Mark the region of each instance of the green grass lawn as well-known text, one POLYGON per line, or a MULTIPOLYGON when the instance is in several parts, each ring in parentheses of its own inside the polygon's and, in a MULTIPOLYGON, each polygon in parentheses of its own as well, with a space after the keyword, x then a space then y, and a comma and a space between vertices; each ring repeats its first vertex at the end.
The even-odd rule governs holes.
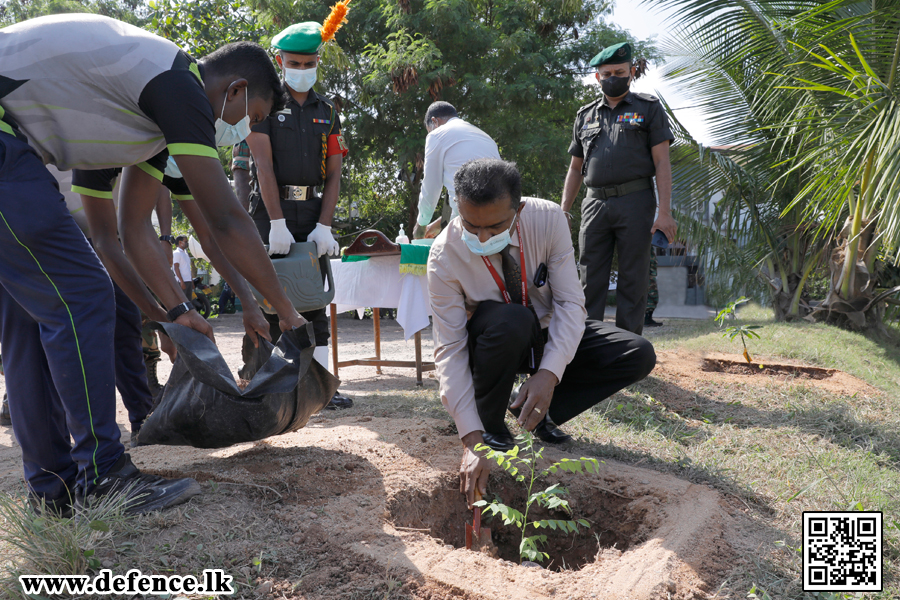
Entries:
MULTIPOLYGON (((885 528, 885 589, 881 594, 866 594, 872 598, 900 598, 900 422, 900 336, 877 340, 817 323, 775 323, 770 310, 750 306, 738 311, 739 322, 761 325, 761 339, 749 342, 751 355, 762 360, 784 359, 845 371, 878 389, 880 393, 842 397, 810 385, 773 382, 765 385, 736 382, 698 382, 679 387, 660 372, 606 400, 564 427, 579 438, 574 452, 636 463, 708 485, 739 498, 761 526, 776 532, 770 547, 761 547, 740 579, 728 581, 718 597, 746 598, 753 585, 758 598, 836 598, 840 595, 803 595, 800 579, 801 512, 812 510, 834 511, 859 509, 883 512, 885 528)), ((741 341, 729 342, 713 321, 668 321, 663 329, 647 331, 658 352, 695 353, 722 352, 740 355, 741 341)), ((401 396, 385 394, 374 404, 389 414, 413 414, 432 417, 443 414, 436 392, 422 391, 401 396)))

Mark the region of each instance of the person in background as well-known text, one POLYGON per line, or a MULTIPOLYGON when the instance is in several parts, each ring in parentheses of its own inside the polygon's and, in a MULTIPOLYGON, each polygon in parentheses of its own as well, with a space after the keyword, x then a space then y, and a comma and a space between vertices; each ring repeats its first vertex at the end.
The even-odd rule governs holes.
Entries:
MULTIPOLYGON (((425 230, 430 223, 444 187, 447 188, 451 210, 450 219, 454 218, 458 215, 456 194, 453 181, 456 171, 467 161, 478 158, 489 158, 500 159, 498 147, 492 138, 480 129, 458 117, 455 107, 448 102, 438 101, 429 105, 424 118, 424 125, 427 132, 425 148, 424 171, 418 205, 418 218, 412 234, 415 239, 434 236, 425 230)), ((440 230, 436 223, 433 229, 440 230)))
MULTIPOLYGON (((251 203, 251 214, 270 255, 288 254, 291 244, 300 241, 315 242, 319 256, 339 254, 340 248, 332 233, 331 226, 339 194, 343 159, 349 152, 341 131, 340 118, 333 103, 313 89, 318 76, 319 50, 330 38, 322 31, 329 30, 333 36, 336 11, 347 7, 339 1, 325 25, 309 22, 291 25, 273 37, 272 46, 277 50, 276 61, 283 74, 289 96, 286 108, 254 127, 247 140, 253 160, 251 203)), ((301 314, 314 325, 316 339, 315 359, 328 369, 329 323, 325 307, 301 314)), ((352 399, 337 391, 327 409, 352 407, 352 399)), ((272 336, 274 343, 280 335, 273 321, 272 336)), ((245 340, 245 364, 248 347, 245 340)))
POLYGON ((188 237, 181 235, 175 238, 176 247, 173 252, 173 263, 172 267, 177 280, 181 287, 188 302, 191 302, 193 293, 193 282, 192 278, 190 257, 187 252, 188 237))
MULTIPOLYGON (((160 397, 164 387, 159 381, 157 368, 161 357, 159 340, 162 339, 163 343, 168 346, 167 352, 174 363, 175 353, 174 346, 165 334, 159 333, 151 327, 152 321, 142 309, 141 314, 141 330, 142 348, 148 383, 155 405, 160 397)), ((161 185, 155 208, 160 234, 159 239, 169 267, 173 268, 173 247, 175 243, 175 237, 171 235, 172 209, 172 202, 169 190, 161 185)))
POLYGON ((590 61, 602 90, 600 98, 578 110, 569 151, 572 157, 562 192, 562 208, 568 217, 582 183, 586 183, 588 192, 581 206, 582 215, 579 236, 581 278, 589 318, 603 321, 608 293, 613 252, 617 252, 619 267, 616 292, 616 326, 639 335, 643 329, 647 296, 651 235, 661 229, 670 241, 675 241, 676 225, 671 213, 671 169, 668 147, 673 138, 664 109, 655 96, 628 91, 637 70, 632 63, 632 49, 627 42, 606 47, 590 61), (654 175, 659 193, 659 214, 654 222, 657 204, 653 181, 654 175))
POLYGON ((454 176, 460 215, 435 239, 428 263, 428 288, 432 306, 436 362, 442 402, 453 418, 464 447, 461 468, 461 488, 471 508, 476 488, 485 496, 490 462, 474 447, 481 442, 496 450, 508 451, 515 443, 504 421, 508 408, 520 426, 547 443, 562 443, 572 438, 557 428, 619 390, 646 377, 655 366, 656 356, 650 341, 606 323, 588 318, 575 266, 574 251, 566 219, 558 204, 541 199, 521 197, 521 176, 513 163, 483 158, 467 163, 454 176), (513 388, 517 376, 522 373, 530 375, 518 389, 513 388))

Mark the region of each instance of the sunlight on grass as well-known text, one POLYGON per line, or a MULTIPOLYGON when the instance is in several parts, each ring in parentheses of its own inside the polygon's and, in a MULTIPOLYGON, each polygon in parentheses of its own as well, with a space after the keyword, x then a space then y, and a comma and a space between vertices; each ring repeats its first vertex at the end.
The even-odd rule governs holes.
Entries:
MULTIPOLYGON (((670 473, 711 486, 735 498, 772 531, 772 545, 746 558, 752 566, 741 580, 729 581, 731 598, 744 597, 754 584, 763 585, 774 598, 803 598, 800 580, 799 548, 803 510, 847 510, 857 505, 885 513, 885 591, 870 598, 900 598, 900 531, 890 526, 891 516, 900 514, 900 347, 900 337, 876 340, 824 325, 803 322, 775 323, 771 310, 749 304, 738 312, 738 322, 761 325, 761 339, 748 342, 753 358, 790 361, 848 372, 882 392, 843 397, 798 380, 787 383, 774 380, 743 382, 706 373, 689 385, 668 380, 659 370, 645 380, 609 398, 563 427, 578 438, 575 452, 604 459, 614 459, 670 473), (670 395, 677 390, 678 402, 670 395)), ((713 321, 669 321, 663 332, 647 332, 657 351, 699 356, 714 352, 740 355, 740 342, 730 343, 713 321)), ((375 404, 383 414, 430 416, 449 421, 435 390, 404 394, 380 394, 375 404)), ((512 432, 517 432, 513 419, 507 420, 512 432)))

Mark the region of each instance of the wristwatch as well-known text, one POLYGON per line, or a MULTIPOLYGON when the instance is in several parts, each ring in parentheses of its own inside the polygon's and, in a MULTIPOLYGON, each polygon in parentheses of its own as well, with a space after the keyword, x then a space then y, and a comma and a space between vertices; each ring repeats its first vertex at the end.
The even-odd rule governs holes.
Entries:
POLYGON ((172 235, 163 235, 159 236, 159 241, 164 241, 168 242, 173 245, 175 244, 176 238, 172 235))
POLYGON ((174 322, 177 318, 193 309, 194 308, 192 304, 187 301, 176 306, 167 312, 166 316, 169 322, 174 322))

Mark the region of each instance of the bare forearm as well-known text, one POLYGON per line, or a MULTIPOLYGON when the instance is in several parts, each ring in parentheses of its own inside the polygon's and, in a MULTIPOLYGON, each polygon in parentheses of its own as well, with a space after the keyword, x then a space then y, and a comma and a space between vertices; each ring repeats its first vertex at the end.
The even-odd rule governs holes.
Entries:
POLYGON ((274 173, 271 168, 267 169, 258 164, 258 175, 262 199, 268 213, 270 221, 284 218, 280 203, 280 195, 276 179, 274 173))
POLYGON ((123 242, 126 255, 138 274, 147 284, 160 300, 165 308, 170 309, 184 302, 184 295, 170 269, 166 265, 166 257, 157 239, 155 231, 149 221, 139 227, 128 228, 127 233, 123 229, 123 242))
POLYGON ((251 190, 250 183, 250 175, 249 171, 242 169, 233 169, 233 174, 235 186, 235 192, 238 199, 244 209, 249 211, 249 195, 251 190))
POLYGON ((582 184, 583 178, 579 169, 575 169, 570 166, 565 179, 562 197, 561 207, 564 212, 570 212, 582 184))
POLYGON ((271 262, 265 250, 253 221, 237 200, 223 172, 215 163, 215 159, 196 156, 178 156, 176 158, 195 199, 211 229, 212 234, 229 263, 262 294, 267 298, 282 318, 295 316, 296 312, 278 280, 271 262))
POLYGON ((185 201, 179 203, 194 229, 199 241, 211 264, 218 271, 240 299, 242 304, 248 306, 253 306, 256 302, 246 281, 228 261, 216 242, 200 210, 195 201, 185 201))
POLYGON ((161 236, 171 235, 172 231, 171 227, 172 221, 172 203, 169 192, 165 187, 160 186, 160 192, 157 198, 156 208, 157 218, 159 223, 160 233, 161 236))
POLYGON ((327 226, 331 226, 339 197, 342 156, 338 154, 328 158, 328 170, 323 192, 323 200, 318 222, 327 226))
POLYGON ((464 446, 467 448, 474 450, 475 445, 479 443, 483 443, 483 431, 477 430, 469 433, 462 437, 461 440, 464 446))
POLYGON ((167 321, 166 312, 149 292, 133 266, 128 260, 118 240, 94 240, 94 248, 111 277, 132 301, 151 319, 155 321, 167 321))
POLYGON ((659 198, 659 209, 660 213, 671 214, 671 199, 672 181, 671 166, 669 160, 661 161, 657 168, 656 177, 656 181, 659 198))

